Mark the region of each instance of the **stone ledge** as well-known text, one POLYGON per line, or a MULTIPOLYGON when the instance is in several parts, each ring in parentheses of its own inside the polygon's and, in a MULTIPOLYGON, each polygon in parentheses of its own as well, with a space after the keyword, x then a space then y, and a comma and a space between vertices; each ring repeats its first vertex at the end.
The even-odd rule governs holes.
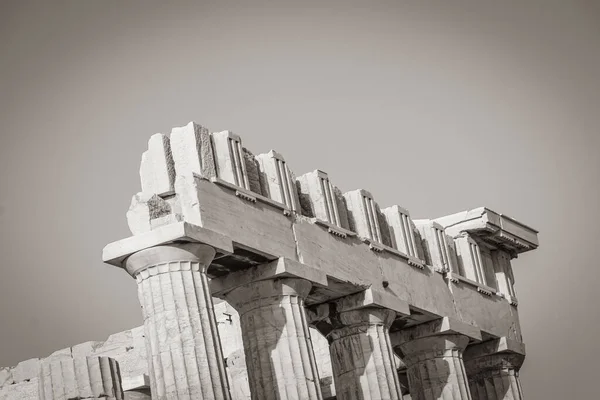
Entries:
POLYGON ((206 244, 215 248, 218 252, 228 254, 233 253, 233 244, 230 239, 216 232, 185 222, 180 222, 160 227, 155 230, 134 236, 111 243, 104 247, 102 256, 103 262, 119 267, 123 267, 123 261, 129 256, 137 252, 145 249, 178 241, 197 242, 206 244))
POLYGON ((427 322, 394 332, 391 335, 394 346, 420 338, 431 336, 459 334, 468 337, 471 341, 478 342, 482 341, 481 331, 475 326, 461 322, 452 318, 444 317, 439 319, 427 322))
POLYGON ((455 273, 450 272, 446 272, 446 277, 452 282, 456 284, 461 282, 474 287, 478 290, 477 291, 485 295, 490 296, 496 293, 496 290, 488 286, 474 281, 455 273))
POLYGON ((279 209, 281 209, 286 216, 291 216, 292 212, 285 204, 276 201, 262 195, 243 188, 216 177, 212 177, 210 181, 220 186, 224 187, 233 191, 235 191, 236 196, 248 201, 254 202, 259 201, 279 209))
POLYGON ((332 224, 326 221, 316 218, 310 218, 310 221, 317 225, 320 225, 328 229, 328 232, 335 235, 343 238, 356 236, 355 232, 348 230, 332 224))
POLYGON ((525 356, 526 353, 525 348, 525 344, 505 337, 491 340, 471 345, 465 350, 464 357, 467 358, 473 359, 501 353, 512 353, 525 356))
POLYGON ((326 274, 316 269, 293 260, 292 260, 283 257, 269 263, 230 273, 222 277, 211 279, 209 285, 213 296, 219 297, 240 286, 254 282, 271 279, 289 277, 294 277, 308 280, 314 284, 326 287, 328 283, 326 274))
POLYGON ((361 292, 332 301, 336 306, 336 311, 341 312, 350 311, 369 307, 386 308, 404 316, 410 316, 410 310, 407 302, 402 300, 397 297, 381 291, 369 288, 361 292))
POLYGON ((388 309, 394 311, 401 317, 410 316, 410 311, 409 304, 397 297, 381 291, 368 288, 363 291, 340 298, 332 301, 307 308, 307 317, 310 324, 326 320, 330 317, 331 309, 331 305, 333 305, 336 313, 357 310, 370 307, 388 309))

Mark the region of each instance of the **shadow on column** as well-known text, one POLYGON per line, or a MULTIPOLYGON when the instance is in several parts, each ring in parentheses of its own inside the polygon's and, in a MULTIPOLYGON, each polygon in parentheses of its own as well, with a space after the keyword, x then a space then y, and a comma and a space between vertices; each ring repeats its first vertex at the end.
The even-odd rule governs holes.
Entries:
POLYGON ((239 287, 228 293, 225 298, 239 313, 244 345, 244 350, 252 399, 259 400, 284 400, 291 399, 322 400, 317 370, 304 309, 304 299, 310 291, 312 285, 309 281, 295 278, 284 278, 255 282, 239 287))
POLYGON ((421 338, 396 346, 394 349, 407 367, 407 374, 412 400, 429 400, 433 399, 454 400, 470 400, 471 398, 467 384, 466 373, 462 359, 462 352, 470 340, 465 336, 459 335, 441 335, 421 338))

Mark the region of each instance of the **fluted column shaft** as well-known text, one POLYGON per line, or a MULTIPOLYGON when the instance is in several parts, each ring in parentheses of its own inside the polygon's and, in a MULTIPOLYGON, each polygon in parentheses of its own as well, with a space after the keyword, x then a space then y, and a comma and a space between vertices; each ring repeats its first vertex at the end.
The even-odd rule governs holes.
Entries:
POLYGON ((524 355, 505 353, 498 353, 466 361, 465 365, 469 380, 470 388, 473 400, 523 400, 523 394, 519 378, 519 369, 522 364, 524 355))
POLYGON ((207 245, 192 243, 160 246, 140 251, 129 257, 126 263, 127 269, 138 283, 138 295, 142 307, 151 386, 152 398, 157 400, 176 399, 229 400, 230 396, 221 348, 208 281, 205 272, 215 254, 215 250, 207 245))
POLYGON ((466 373, 462 356, 463 352, 469 341, 468 336, 448 334, 446 335, 429 336, 415 339, 400 345, 403 355, 402 360, 406 365, 410 391, 412 400, 471 400, 466 373))
POLYGON ((389 327, 397 314, 393 311, 381 308, 370 307, 361 309, 339 313, 335 318, 335 329, 330 332, 328 336, 332 361, 332 367, 335 383, 337 400, 400 400, 400 389, 394 356, 389 337, 389 327))
POLYGON ((41 363, 38 378, 38 399, 43 400, 95 399, 100 398, 122 400, 124 397, 121 385, 121 378, 118 364, 114 359, 107 357, 81 357, 75 358, 66 357, 46 360, 41 363))
POLYGON ((304 301, 312 286, 311 282, 297 278, 284 278, 253 282, 234 289, 225 297, 239 313, 252 400, 318 400, 322 399, 315 359, 304 307, 304 301))

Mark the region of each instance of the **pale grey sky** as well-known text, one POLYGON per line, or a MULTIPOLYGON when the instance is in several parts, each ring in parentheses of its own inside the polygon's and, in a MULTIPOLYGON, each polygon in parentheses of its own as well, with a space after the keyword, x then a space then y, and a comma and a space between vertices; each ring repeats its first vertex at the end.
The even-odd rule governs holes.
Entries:
POLYGON ((231 130, 242 136, 246 146, 256 154, 273 148, 282 153, 297 175, 321 167, 342 190, 368 188, 382 206, 401 204, 417 218, 436 217, 482 205, 509 215, 540 230, 541 248, 514 261, 520 316, 528 354, 521 376, 527 399, 595 399, 600 332, 598 291, 600 274, 597 258, 600 194, 600 2, 593 1, 538 0, 478 1, 359 1, 234 2, 4 1, 0 2, 0 365, 9 365, 87 340, 103 340, 110 334, 142 324, 134 281, 124 272, 100 262, 103 245, 129 235, 125 215, 132 195, 139 190, 138 165, 149 136, 194 120, 214 130, 231 130))

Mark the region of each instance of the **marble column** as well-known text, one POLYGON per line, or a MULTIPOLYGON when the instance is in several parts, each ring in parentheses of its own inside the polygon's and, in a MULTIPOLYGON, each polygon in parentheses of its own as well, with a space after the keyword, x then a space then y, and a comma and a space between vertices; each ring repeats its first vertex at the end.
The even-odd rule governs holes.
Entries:
POLYGON ((41 362, 38 378, 38 399, 43 400, 95 399, 102 398, 116 400, 124 400, 124 395, 122 390, 120 373, 118 364, 114 359, 107 357, 64 357, 45 360, 41 362))
POLYGON ((519 378, 519 370, 524 360, 524 355, 511 353, 498 353, 466 360, 465 365, 473 400, 523 400, 523 394, 519 378))
POLYGON ((198 243, 182 243, 152 247, 133 254, 125 261, 126 270, 137 280, 139 299, 142 307, 152 398, 157 400, 178 399, 229 400, 230 396, 222 353, 206 271, 216 253, 212 247, 198 243))
POLYGON ((228 292, 224 297, 239 313, 252 400, 322 400, 322 395, 303 302, 313 286, 310 281, 298 278, 275 278, 247 283, 228 292))
POLYGON ((471 400, 466 373, 462 356, 463 352, 469 341, 469 337, 459 334, 445 334, 432 336, 418 337, 399 345, 402 355, 402 360, 406 364, 411 397, 414 400, 471 400))
POLYGON ((396 312, 383 308, 368 307, 354 310, 341 312, 331 318, 334 328, 328 335, 337 400, 400 400, 400 389, 394 356, 389 337, 389 328, 396 316, 396 312))

